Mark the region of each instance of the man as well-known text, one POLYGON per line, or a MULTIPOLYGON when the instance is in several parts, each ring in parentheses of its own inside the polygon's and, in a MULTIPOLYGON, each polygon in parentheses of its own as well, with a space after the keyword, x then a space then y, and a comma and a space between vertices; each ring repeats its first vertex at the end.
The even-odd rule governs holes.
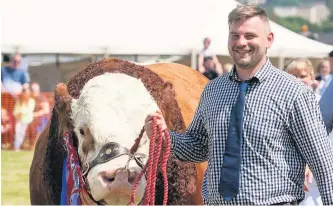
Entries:
POLYGON ((330 61, 328 58, 325 58, 321 60, 318 65, 317 70, 319 72, 319 76, 317 78, 319 81, 320 79, 318 87, 317 92, 320 96, 322 96, 329 84, 333 78, 333 75, 331 74, 330 61))
POLYGON ((212 52, 211 51, 209 47, 211 43, 211 39, 207 37, 207 38, 204 39, 203 43, 204 47, 200 53, 198 59, 199 72, 204 73, 206 70, 204 63, 206 62, 204 61, 208 59, 206 58, 211 58, 213 61, 215 69, 217 72, 217 73, 221 74, 223 73, 221 64, 220 63, 216 55, 212 52))
POLYGON ((24 70, 20 69, 21 58, 21 54, 15 54, 11 60, 11 61, 10 65, 1 69, 1 83, 2 81, 1 89, 2 87, 2 92, 6 92, 10 93, 14 95, 21 93, 22 89, 28 85, 29 79, 28 74, 24 70))
POLYGON ((328 56, 329 56, 329 60, 331 68, 331 73, 333 73, 333 51, 331 51, 328 56))
MULTIPOLYGON (((240 5, 229 14, 229 37, 228 44, 229 52, 235 64, 231 72, 209 82, 203 92, 193 120, 185 134, 180 134, 170 131, 172 152, 180 161, 202 162, 208 160, 208 165, 203 184, 203 198, 205 204, 237 204, 241 205, 254 204, 262 205, 281 204, 298 204, 304 197, 303 185, 305 165, 308 163, 318 181, 319 187, 324 204, 333 204, 333 149, 330 144, 315 96, 311 90, 292 76, 274 67, 266 56, 267 49, 271 47, 274 37, 270 29, 269 22, 266 12, 260 8, 250 5, 240 5)), ((152 118, 156 118, 159 126, 166 130, 165 120, 161 114, 158 112, 147 116, 145 123, 146 134, 150 137, 152 133, 152 118)))
POLYGON ((205 76, 210 80, 212 80, 222 74, 219 74, 217 73, 215 67, 214 61, 213 61, 212 57, 208 57, 206 58, 205 58, 204 62, 205 72, 202 74, 205 76))

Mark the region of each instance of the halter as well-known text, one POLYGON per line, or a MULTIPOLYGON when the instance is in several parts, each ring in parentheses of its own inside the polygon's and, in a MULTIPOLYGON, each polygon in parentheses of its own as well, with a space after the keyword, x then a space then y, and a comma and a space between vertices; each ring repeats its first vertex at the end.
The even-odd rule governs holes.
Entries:
MULTIPOLYGON (((145 154, 136 152, 144 132, 144 127, 143 127, 139 135, 131 149, 128 149, 115 142, 110 142, 104 145, 100 150, 98 154, 95 159, 89 162, 85 163, 83 167, 82 168, 82 177, 84 186, 88 194, 92 201, 93 201, 97 204, 100 205, 106 204, 103 200, 99 201, 97 201, 92 197, 89 185, 88 186, 87 176, 89 171, 95 166, 109 161, 124 155, 128 155, 130 157, 129 158, 124 167, 125 171, 129 171, 129 165, 130 161, 134 159, 140 168, 144 169, 144 164, 142 160, 142 159, 148 157, 145 154)), ((65 135, 65 145, 67 145, 69 140, 70 135, 67 132, 65 135)), ((67 150, 66 146, 65 149, 67 150)))

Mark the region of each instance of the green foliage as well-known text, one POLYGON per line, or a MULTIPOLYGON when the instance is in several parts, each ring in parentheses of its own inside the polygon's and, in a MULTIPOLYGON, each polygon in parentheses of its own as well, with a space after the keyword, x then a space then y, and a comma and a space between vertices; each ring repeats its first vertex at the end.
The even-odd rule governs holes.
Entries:
MULTIPOLYGON (((265 7, 266 6, 299 6, 304 4, 313 2, 317 2, 319 0, 267 0, 265 7)), ((329 2, 331 1, 332 2, 333 0, 325 0, 329 2)), ((332 6, 331 8, 333 9, 332 6)))
MULTIPOLYGON (((333 13, 333 0, 326 0, 327 7, 330 9, 331 13, 333 13)), ((332 14, 331 18, 333 16, 332 14)))
MULTIPOLYGON (((295 32, 300 32, 303 25, 307 25, 309 29, 309 31, 314 32, 333 32, 333 11, 330 18, 332 18, 325 21, 320 24, 312 24, 307 20, 300 17, 279 17, 274 14, 273 9, 274 6, 272 4, 268 4, 264 7, 270 19, 271 20, 279 24, 284 27, 289 29, 295 32)), ((305 1, 312 1, 310 0, 303 0, 302 4, 305 1)), ((276 0, 271 0, 274 1, 276 0)))

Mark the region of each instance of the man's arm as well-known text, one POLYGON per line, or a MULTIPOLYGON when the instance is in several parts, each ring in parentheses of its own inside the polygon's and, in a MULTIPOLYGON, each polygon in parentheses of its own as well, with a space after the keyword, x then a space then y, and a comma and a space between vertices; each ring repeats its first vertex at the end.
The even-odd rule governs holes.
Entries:
POLYGON ((21 80, 21 84, 24 85, 28 84, 30 80, 29 73, 24 71, 22 71, 21 80))
POLYGON ((332 131, 333 127, 333 106, 332 108, 333 102, 333 80, 332 80, 322 96, 320 100, 320 107, 324 122, 328 133, 329 133, 332 131))
POLYGON ((198 57, 198 70, 200 73, 204 73, 206 69, 205 68, 203 64, 204 62, 204 57, 202 53, 200 53, 198 57))
POLYGON ((203 162, 208 160, 208 134, 205 128, 204 123, 202 112, 202 104, 204 101, 204 91, 200 99, 199 105, 195 113, 194 117, 185 134, 180 134, 175 132, 169 131, 171 139, 171 149, 173 153, 179 160, 187 162, 203 162))
POLYGON ((333 205, 333 148, 328 138, 326 129, 324 125, 319 107, 314 95, 311 91, 307 91, 300 94, 295 102, 291 111, 289 125, 290 131, 294 138, 296 144, 303 157, 305 158, 307 163, 310 167, 318 184, 319 189, 324 205, 333 205))
POLYGON ((216 68, 216 73, 217 71, 218 75, 222 75, 223 73, 222 65, 221 64, 218 59, 216 55, 213 55, 213 60, 215 64, 216 68))

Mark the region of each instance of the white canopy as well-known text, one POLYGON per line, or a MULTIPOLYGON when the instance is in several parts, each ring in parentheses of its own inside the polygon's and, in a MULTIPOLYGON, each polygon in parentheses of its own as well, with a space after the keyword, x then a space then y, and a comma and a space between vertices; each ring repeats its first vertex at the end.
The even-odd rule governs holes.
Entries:
MULTIPOLYGON (((238 4, 232 0, 106 0, 59 0, 55 1, 33 0, 11 0, 2 2, 1 10, 2 22, 2 45, 1 52, 6 53, 12 53, 16 51, 23 53, 65 53, 78 54, 151 55, 189 55, 194 49, 197 53, 202 47, 202 39, 207 36, 212 37, 212 49, 219 55, 228 55, 227 47, 228 27, 227 19, 228 13, 238 4)), ((321 57, 326 56, 329 51, 333 50, 333 46, 317 42, 292 32, 272 22, 272 29, 275 34, 275 42, 269 52, 269 56, 284 56, 288 57, 301 56, 321 57)))

